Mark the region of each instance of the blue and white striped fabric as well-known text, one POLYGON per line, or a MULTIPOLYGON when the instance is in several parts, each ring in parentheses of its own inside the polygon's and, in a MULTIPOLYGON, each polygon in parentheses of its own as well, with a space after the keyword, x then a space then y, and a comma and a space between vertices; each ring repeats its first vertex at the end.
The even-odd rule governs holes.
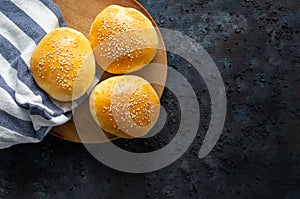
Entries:
POLYGON ((49 132, 52 127, 65 123, 71 118, 71 103, 64 103, 53 100, 42 90, 38 87, 31 75, 29 67, 31 55, 36 46, 46 33, 56 28, 61 27, 66 25, 61 13, 55 4, 50 0, 0 0, 0 148, 4 148, 21 143, 33 143, 41 141, 45 135, 49 132))

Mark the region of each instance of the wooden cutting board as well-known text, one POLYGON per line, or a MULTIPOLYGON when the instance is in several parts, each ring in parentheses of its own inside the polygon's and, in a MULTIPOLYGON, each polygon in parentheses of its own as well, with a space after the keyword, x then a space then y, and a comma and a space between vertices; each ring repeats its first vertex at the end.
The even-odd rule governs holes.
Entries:
MULTIPOLYGON (((106 7, 113 4, 134 8, 140 11, 151 20, 154 26, 157 27, 157 25, 151 16, 140 3, 134 0, 58 0, 54 0, 60 9, 66 21, 67 26, 75 29, 83 33, 88 38, 89 31, 93 21, 98 14, 106 7)), ((53 128, 50 133, 63 139, 70 141, 82 143, 99 143, 117 139, 117 137, 108 133, 93 132, 85 131, 85 127, 88 127, 91 119, 88 107, 88 103, 86 100, 78 109, 80 112, 80 116, 76 115, 72 120, 64 124, 53 128), (78 134, 80 131, 80 137, 78 134)), ((160 65, 159 69, 155 69, 150 65, 141 70, 134 73, 146 79, 150 82, 160 82, 160 85, 156 84, 152 84, 160 97, 162 96, 167 75, 167 57, 162 38, 160 33, 158 30, 158 34, 160 41, 160 49, 158 51, 156 56, 151 63, 155 63, 160 65)), ((101 79, 104 79, 112 75, 105 72, 101 79)))

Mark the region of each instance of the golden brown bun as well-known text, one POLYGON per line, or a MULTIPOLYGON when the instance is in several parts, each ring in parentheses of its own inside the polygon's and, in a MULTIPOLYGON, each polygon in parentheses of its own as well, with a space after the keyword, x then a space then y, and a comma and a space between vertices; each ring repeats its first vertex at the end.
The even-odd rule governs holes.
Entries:
POLYGON ((70 28, 58 28, 49 33, 40 41, 32 55, 30 64, 33 77, 38 85, 52 97, 60 101, 69 101, 77 99, 85 93, 94 79, 95 73, 95 61, 89 41, 82 33, 70 28))
POLYGON ((106 131, 117 136, 125 138, 140 137, 144 136, 154 125, 158 119, 160 108, 160 103, 159 98, 150 83, 140 77, 132 75, 125 75, 121 76, 117 76, 106 79, 97 85, 91 93, 89 104, 91 113, 94 119, 100 127, 106 131))
POLYGON ((96 62, 107 72, 115 74, 123 74, 135 71, 140 69, 151 62, 155 55, 158 47, 158 39, 156 31, 150 20, 139 11, 133 8, 127 8, 115 5, 107 6, 102 12, 101 11, 95 19, 90 30, 89 39, 91 45, 94 51, 96 62))

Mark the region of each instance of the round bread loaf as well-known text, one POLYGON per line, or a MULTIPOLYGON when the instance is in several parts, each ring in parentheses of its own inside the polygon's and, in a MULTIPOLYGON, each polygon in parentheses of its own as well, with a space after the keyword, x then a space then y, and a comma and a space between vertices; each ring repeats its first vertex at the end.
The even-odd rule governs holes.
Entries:
POLYGON ((94 52, 97 63, 107 72, 115 74, 123 74, 135 71, 140 69, 151 62, 157 52, 158 44, 158 39, 156 31, 153 25, 149 19, 139 11, 133 8, 128 8, 115 5, 112 5, 107 7, 97 15, 90 29, 89 40, 94 52))
POLYGON ((87 38, 82 33, 70 28, 57 28, 50 32, 41 40, 32 54, 30 66, 33 77, 38 85, 52 97, 60 101, 71 101, 79 98, 87 91, 94 79, 95 75, 95 61, 91 46, 87 38))
POLYGON ((114 135, 125 138, 141 137, 148 133, 157 121, 160 109, 160 100, 150 83, 140 77, 132 75, 124 75, 122 76, 117 76, 106 79, 97 85, 91 93, 89 101, 90 111, 94 119, 102 129, 114 135))

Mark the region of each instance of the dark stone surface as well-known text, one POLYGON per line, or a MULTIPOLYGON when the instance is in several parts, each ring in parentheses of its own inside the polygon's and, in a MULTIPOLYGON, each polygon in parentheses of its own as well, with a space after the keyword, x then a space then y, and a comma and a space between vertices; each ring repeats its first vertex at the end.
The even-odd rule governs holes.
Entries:
MULTIPOLYGON (((262 0, 213 0, 140 0, 141 4, 149 11, 160 26, 181 31, 202 44, 217 64, 225 83, 228 96, 228 110, 225 128, 216 146, 210 154, 203 159, 198 159, 197 154, 205 134, 210 117, 209 100, 207 89, 201 78, 188 63, 175 55, 169 54, 169 65, 182 73, 190 82, 197 94, 202 114, 198 135, 190 148, 183 156, 170 166, 159 171, 143 174, 130 174, 117 171, 107 167, 93 158, 81 144, 71 143, 49 135, 40 143, 14 146, 0 151, 0 198, 140 198, 277 198, 296 199, 300 198, 300 77, 300 8, 299 1, 291 0, 280 1, 262 0)), ((147 141, 136 140, 132 141, 120 140, 115 143, 132 151, 149 151, 159 148, 169 142, 176 131, 178 119, 178 104, 172 93, 166 90, 161 102, 167 108, 169 116, 167 125, 162 134, 147 141)))

